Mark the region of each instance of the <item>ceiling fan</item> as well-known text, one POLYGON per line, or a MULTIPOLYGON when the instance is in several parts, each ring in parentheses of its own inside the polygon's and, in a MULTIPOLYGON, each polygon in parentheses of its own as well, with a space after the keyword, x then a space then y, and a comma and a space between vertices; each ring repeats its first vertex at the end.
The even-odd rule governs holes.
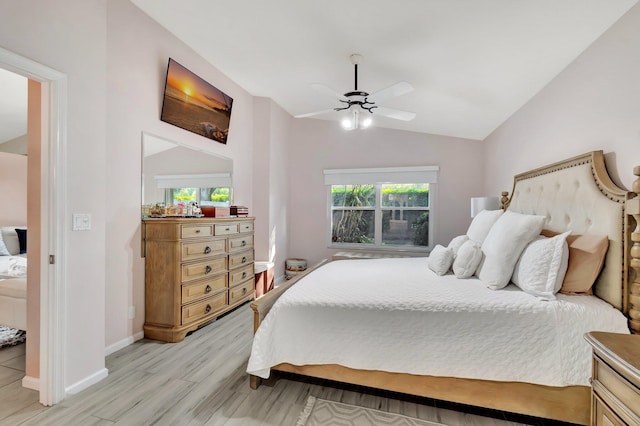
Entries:
POLYGON ((297 115, 296 118, 304 118, 324 114, 330 112, 350 111, 352 113, 350 118, 346 118, 341 121, 342 126, 348 130, 368 127, 373 123, 370 114, 388 117, 394 119, 405 121, 409 121, 415 118, 416 114, 412 112, 403 111, 378 105, 379 103, 391 98, 399 96, 413 91, 413 87, 408 82, 402 81, 371 94, 358 89, 358 65, 363 57, 358 54, 353 54, 349 56, 354 66, 355 76, 354 90, 341 94, 325 85, 317 83, 311 84, 311 87, 320 92, 338 99, 343 104, 338 107, 297 115))

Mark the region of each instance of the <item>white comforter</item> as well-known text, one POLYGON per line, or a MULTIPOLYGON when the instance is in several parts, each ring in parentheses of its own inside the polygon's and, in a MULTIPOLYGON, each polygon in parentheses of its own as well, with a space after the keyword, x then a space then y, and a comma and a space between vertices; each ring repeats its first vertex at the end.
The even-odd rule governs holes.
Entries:
POLYGON ((526 382, 551 386, 588 385, 591 371, 590 347, 583 338, 584 333, 595 330, 628 333, 626 318, 620 312, 596 297, 558 295, 557 301, 542 301, 510 285, 503 290, 489 290, 477 279, 460 280, 451 275, 439 277, 428 269, 426 258, 398 258, 336 261, 322 267, 302 279, 280 297, 256 332, 247 372, 265 378, 269 377, 271 367, 284 362, 296 365, 315 364, 337 364, 352 368, 440 376, 526 382))
POLYGON ((27 260, 26 255, 19 255, 15 256, 0 256, 0 276, 13 277, 26 277, 27 269, 27 260))

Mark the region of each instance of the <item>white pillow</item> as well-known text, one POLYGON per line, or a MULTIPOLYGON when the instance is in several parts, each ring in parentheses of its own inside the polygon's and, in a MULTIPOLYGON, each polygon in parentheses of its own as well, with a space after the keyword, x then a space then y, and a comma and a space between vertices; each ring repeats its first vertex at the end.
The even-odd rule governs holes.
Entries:
POLYGON ((556 294, 561 288, 568 266, 569 251, 566 239, 571 232, 569 231, 550 238, 541 236, 527 245, 521 255, 516 265, 511 281, 526 292, 545 300, 554 300, 556 294))
POLYGON ((539 235, 545 222, 545 216, 529 215, 506 211, 494 224, 481 246, 484 258, 477 274, 483 283, 489 288, 494 290, 504 288, 510 281, 517 261, 525 247, 539 235))
POLYGON ((483 210, 474 217, 468 229, 466 234, 468 238, 482 244, 495 222, 502 216, 503 212, 502 210, 483 210))
POLYGON ((454 237, 450 242, 447 248, 451 248, 453 251, 453 258, 455 259, 460 248, 468 239, 468 235, 459 235, 461 236, 454 237))
POLYGON ((16 226, 9 226, 0 228, 0 255, 15 255, 20 253, 20 248, 18 236, 15 230, 16 226))
POLYGON ((479 244, 472 240, 468 240, 462 244, 462 245, 458 251, 458 253, 453 262, 453 272, 457 278, 469 278, 474 274, 480 263, 483 255, 479 244))
POLYGON ((453 250, 450 248, 446 248, 441 245, 436 245, 429 255, 428 260, 428 267, 434 272, 438 275, 443 275, 447 273, 451 267, 453 260, 453 250))

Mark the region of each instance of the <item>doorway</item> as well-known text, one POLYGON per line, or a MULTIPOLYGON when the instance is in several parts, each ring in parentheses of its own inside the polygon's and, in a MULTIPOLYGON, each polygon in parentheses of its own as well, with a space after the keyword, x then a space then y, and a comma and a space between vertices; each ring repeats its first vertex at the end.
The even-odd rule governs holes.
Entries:
POLYGON ((66 177, 64 165, 66 157, 66 112, 67 80, 66 75, 41 64, 4 49, 0 47, 0 67, 40 83, 41 131, 39 147, 40 199, 38 224, 40 229, 40 248, 33 256, 33 260, 38 262, 40 273, 35 282, 39 281, 40 305, 39 309, 40 317, 39 324, 29 325, 30 330, 39 331, 39 378, 24 379, 22 384, 39 389, 39 402, 45 405, 54 405, 64 398, 64 371, 65 349, 63 337, 66 326, 66 311, 64 303, 65 285, 64 275, 65 267, 65 258, 64 254, 65 240, 63 217, 65 199, 66 177))

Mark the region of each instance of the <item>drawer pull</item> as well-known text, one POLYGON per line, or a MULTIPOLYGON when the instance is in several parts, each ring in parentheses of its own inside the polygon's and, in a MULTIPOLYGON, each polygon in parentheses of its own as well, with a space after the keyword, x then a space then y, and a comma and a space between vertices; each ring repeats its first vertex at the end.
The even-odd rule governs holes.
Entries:
POLYGON ((246 256, 243 256, 241 263, 246 263, 247 259, 246 256))
POLYGON ((243 288, 243 294, 244 296, 247 292, 247 288, 245 288, 247 287, 243 288))
POLYGON ((205 309, 205 313, 209 313, 211 310, 212 309, 210 304, 207 304, 205 309))
POLYGON ((209 285, 207 285, 205 289, 205 293, 210 293, 212 290, 211 286, 209 285))
POLYGON ((200 229, 196 229, 195 232, 197 234, 201 232, 201 230, 200 229))
POLYGON ((226 231, 230 231, 230 228, 228 227, 224 230, 226 231))
POLYGON ((242 273, 242 278, 245 278, 247 275, 246 271, 242 273))
POLYGON ((211 253, 211 248, 208 246, 206 246, 204 252, 204 254, 207 254, 211 253))
POLYGON ((246 243, 247 244, 245 240, 243 240, 241 245, 244 247, 245 245, 246 247, 246 243))
POLYGON ((205 272, 205 274, 207 274, 211 272, 212 270, 211 266, 210 265, 206 265, 205 272))

